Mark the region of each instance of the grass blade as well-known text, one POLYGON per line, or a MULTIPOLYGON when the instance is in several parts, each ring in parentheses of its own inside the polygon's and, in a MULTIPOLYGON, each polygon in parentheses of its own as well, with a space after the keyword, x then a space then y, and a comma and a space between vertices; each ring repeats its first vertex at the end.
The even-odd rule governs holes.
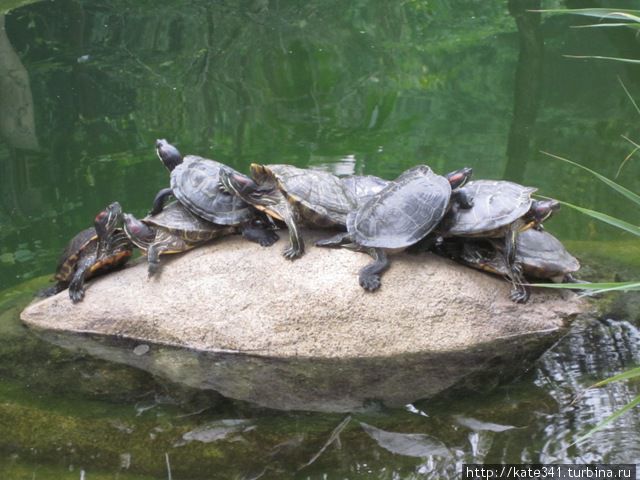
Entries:
POLYGON ((587 56, 567 55, 563 56, 568 58, 583 59, 591 59, 610 60, 623 62, 625 63, 640 64, 640 60, 615 57, 599 56, 587 56))
POLYGON ((593 388, 603 386, 613 382, 633 378, 640 376, 640 366, 613 376, 604 380, 598 382, 587 388, 593 388))
POLYGON ((640 10, 626 9, 593 8, 592 8, 586 8, 582 9, 557 9, 535 10, 530 10, 535 12, 555 14, 569 14, 596 17, 603 19, 607 18, 628 20, 631 21, 640 21, 640 10), (638 20, 634 20, 634 18, 638 18, 638 20))
POLYGON ((597 23, 599 24, 580 25, 576 25, 569 27, 577 29, 581 28, 589 28, 612 27, 625 27, 629 28, 640 29, 640 24, 634 23, 597 23))
POLYGON ((640 206, 640 196, 615 182, 612 180, 580 164, 554 154, 544 151, 540 152, 551 157, 565 162, 580 168, 590 173, 616 191, 635 203, 640 206))
POLYGON ((640 227, 634 225, 624 221, 600 212, 577 206, 563 201, 559 201, 560 203, 583 213, 622 230, 624 230, 637 236, 640 236, 640 227))
POLYGON ((633 289, 640 288, 640 282, 634 281, 628 282, 613 282, 591 283, 552 283, 530 284, 530 286, 563 289, 595 290, 612 289, 622 289, 629 288, 633 289))
POLYGON ((609 416, 583 435, 573 442, 569 447, 581 442, 589 437, 594 433, 599 430, 600 430, 615 420, 619 417, 639 404, 640 404, 640 394, 629 403, 609 416))

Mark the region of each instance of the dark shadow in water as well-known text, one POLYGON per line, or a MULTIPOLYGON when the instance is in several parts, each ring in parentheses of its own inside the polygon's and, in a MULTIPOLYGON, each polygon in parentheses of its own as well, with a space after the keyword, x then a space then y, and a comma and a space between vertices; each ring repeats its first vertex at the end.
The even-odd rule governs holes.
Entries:
POLYGON ((508 5, 510 14, 514 17, 518 30, 520 48, 515 77, 513 118, 508 138, 507 153, 507 161, 504 173, 504 178, 519 182, 523 182, 526 166, 531 156, 532 137, 540 102, 542 78, 543 55, 544 49, 543 38, 540 30, 541 14, 528 11, 541 9, 540 0, 509 0, 508 5))

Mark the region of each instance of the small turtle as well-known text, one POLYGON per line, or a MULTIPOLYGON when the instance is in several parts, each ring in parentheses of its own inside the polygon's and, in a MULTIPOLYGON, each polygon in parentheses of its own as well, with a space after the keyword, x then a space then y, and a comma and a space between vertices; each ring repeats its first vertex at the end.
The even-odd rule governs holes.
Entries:
POLYGON ((61 255, 54 278, 58 281, 55 286, 43 292, 43 296, 49 296, 68 288, 71 300, 76 303, 82 300, 85 294, 85 280, 124 265, 132 255, 132 246, 123 231, 116 227, 121 217, 122 211, 119 202, 114 202, 95 217, 94 226, 79 233, 71 240, 61 255))
POLYGON ((356 210, 352 211, 347 218, 347 233, 340 234, 330 239, 317 242, 317 246, 342 246, 359 250, 364 250, 371 255, 374 261, 359 271, 359 283, 365 290, 374 291, 380 287, 380 275, 390 264, 386 254, 401 251, 423 239, 438 226, 452 203, 457 203, 460 208, 471 208, 472 202, 462 187, 472 174, 472 168, 465 168, 449 173, 445 177, 435 174, 427 165, 421 165, 408 170, 376 194, 356 210))
POLYGON ((351 196, 340 179, 327 171, 303 169, 289 165, 263 165, 254 164, 250 166, 252 178, 229 169, 223 170, 220 174, 220 181, 225 189, 275 219, 284 221, 289 230, 290 244, 283 252, 285 258, 293 260, 304 254, 304 243, 298 231, 298 225, 303 224, 317 228, 330 228, 345 229, 347 214, 356 207, 355 199, 351 196))
POLYGON ((464 189, 474 200, 474 206, 469 209, 453 208, 443 222, 442 237, 466 237, 503 238, 504 246, 501 250, 513 278, 513 286, 510 296, 514 302, 523 303, 527 301, 529 295, 517 280, 520 275, 516 259, 517 238, 519 233, 531 227, 540 228, 542 223, 560 208, 560 204, 555 200, 536 201, 530 197, 537 188, 527 187, 512 182, 492 180, 478 180, 469 183, 464 189))
POLYGON ((187 209, 192 213, 205 220, 218 225, 235 226, 239 227, 244 237, 263 246, 270 246, 278 240, 277 234, 271 230, 255 226, 253 222, 257 212, 239 198, 220 189, 219 176, 221 170, 232 169, 218 162, 197 156, 189 155, 183 158, 178 149, 163 139, 157 139, 156 144, 156 150, 159 157, 171 174, 170 187, 160 190, 155 198, 150 215, 156 215, 161 212, 168 197, 172 195, 187 209))
POLYGON ((164 208, 159 214, 146 217, 140 220, 128 212, 123 215, 125 232, 131 241, 147 254, 149 278, 158 272, 160 267, 160 255, 184 252, 216 238, 237 233, 239 229, 235 226, 226 226, 214 224, 195 216, 178 202, 173 202, 164 208))
MULTIPOLYGON (((551 280, 557 283, 581 283, 571 274, 579 270, 580 265, 577 259, 570 254, 559 240, 548 232, 531 228, 519 234, 516 250, 516 260, 522 269, 522 273, 530 278, 551 280)), ((448 256, 465 264, 510 279, 512 274, 509 269, 502 251, 504 244, 496 239, 450 239, 445 241, 441 248, 448 256)), ((529 295, 528 286, 522 285, 529 295)), ((524 279, 520 277, 519 281, 524 284, 524 279)))

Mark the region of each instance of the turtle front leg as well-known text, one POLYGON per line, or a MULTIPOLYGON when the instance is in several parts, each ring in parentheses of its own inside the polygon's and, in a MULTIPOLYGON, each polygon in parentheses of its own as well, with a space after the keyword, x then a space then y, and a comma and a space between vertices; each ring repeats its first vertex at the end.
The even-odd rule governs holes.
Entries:
POLYGON ((473 199, 470 193, 464 188, 460 188, 452 191, 452 200, 457 203, 460 208, 464 209, 468 209, 472 208, 474 204, 473 199))
POLYGON ((152 209, 148 214, 151 215, 156 215, 162 211, 167 200, 173 193, 171 188, 164 188, 159 191, 154 199, 152 209))
POLYGON ((359 273, 359 283, 361 287, 368 291, 374 291, 380 288, 381 284, 381 274, 389 267, 390 263, 385 251, 379 248, 369 248, 365 251, 375 260, 361 269, 359 273))
POLYGON ((517 242, 517 238, 519 230, 519 225, 513 224, 505 234, 504 254, 503 253, 508 273, 508 278, 512 284, 512 289, 510 293, 510 299, 517 303, 526 303, 530 297, 530 289, 526 285, 522 271, 522 267, 516 262, 517 242))
POLYGON ((69 285, 69 296, 73 303, 78 303, 85 297, 85 279, 90 270, 90 267, 96 263, 96 254, 91 254, 79 261, 72 279, 69 285))
POLYGON ((279 205, 278 212, 285 223, 289 231, 290 244, 283 252, 284 257, 290 260, 295 260, 304 254, 305 246, 302 238, 299 233, 297 223, 292 210, 288 203, 283 203, 285 204, 279 205))
POLYGON ((520 264, 517 263, 513 265, 507 278, 512 283, 512 288, 510 292, 510 299, 516 303, 524 304, 529 300, 531 292, 529 287, 527 286, 522 272, 522 268, 520 264))
POLYGON ((351 239, 348 232, 341 232, 328 238, 317 240, 315 243, 316 246, 321 247, 338 247, 342 246, 346 243, 351 243, 351 239))
POLYGON ((148 273, 148 277, 149 279, 159 272, 161 267, 160 262, 160 256, 164 250, 168 247, 162 243, 155 243, 150 245, 147 251, 148 273))
POLYGON ((241 227, 241 233, 244 238, 248 240, 259 244, 264 247, 267 247, 272 245, 280 239, 277 233, 270 229, 261 226, 257 226, 249 224, 246 224, 241 227))

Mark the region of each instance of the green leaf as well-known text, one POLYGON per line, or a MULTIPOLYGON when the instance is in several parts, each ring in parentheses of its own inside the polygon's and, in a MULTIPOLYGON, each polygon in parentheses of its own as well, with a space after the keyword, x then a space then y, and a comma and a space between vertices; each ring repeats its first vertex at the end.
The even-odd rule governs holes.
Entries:
POLYGON ((573 442, 569 447, 581 442, 589 437, 594 433, 599 430, 603 428, 618 418, 622 415, 636 406, 640 403, 640 394, 629 403, 602 421, 586 433, 573 442))
POLYGON ((595 56, 583 56, 567 55, 563 55, 568 58, 585 59, 592 59, 611 60, 618 61, 626 63, 640 64, 640 60, 615 57, 595 56))
MULTIPOLYGON (((640 290, 640 282, 613 282, 609 283, 555 283, 533 284, 529 285, 535 287, 562 289, 579 290, 583 291, 588 290, 590 291, 589 295, 593 295, 598 294, 615 291, 636 291, 640 290)), ((585 292, 581 295, 587 295, 585 292)))
POLYGON ((579 211, 587 215, 609 224, 615 227, 626 231, 640 237, 640 227, 634 225, 624 221, 600 212, 577 206, 563 201, 558 201, 562 204, 579 211))
POLYGON ((593 388, 603 386, 613 382, 634 378, 640 376, 640 366, 635 368, 631 369, 598 382, 587 388, 593 388))
POLYGON ((577 29, 581 28, 590 28, 613 27, 623 27, 636 29, 640 29, 640 24, 632 23, 597 23, 599 24, 579 25, 575 25, 570 27, 577 29))
POLYGON ((640 206, 640 195, 638 195, 624 187, 618 184, 612 180, 592 170, 585 166, 562 157, 543 151, 540 152, 551 157, 565 162, 578 167, 590 173, 597 178, 627 198, 635 203, 640 206))
POLYGON ((584 9, 558 9, 536 10, 531 10, 533 11, 542 13, 559 14, 569 14, 603 18, 621 19, 633 21, 640 21, 640 10, 626 9, 593 8, 586 8, 584 9))

